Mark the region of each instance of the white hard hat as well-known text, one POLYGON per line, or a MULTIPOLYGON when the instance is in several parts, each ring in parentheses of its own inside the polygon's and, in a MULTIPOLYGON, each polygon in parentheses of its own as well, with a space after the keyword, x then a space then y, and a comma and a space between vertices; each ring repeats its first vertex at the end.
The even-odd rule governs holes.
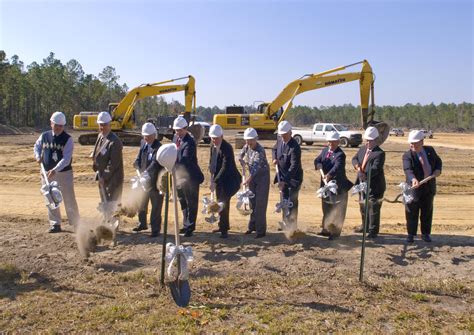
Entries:
POLYGON ((61 112, 57 111, 58 112, 54 112, 51 116, 50 121, 55 124, 64 126, 66 123, 66 119, 65 115, 61 112))
POLYGON ((340 140, 340 136, 338 132, 334 131, 330 131, 332 132, 328 132, 326 136, 326 140, 329 141, 336 141, 340 140))
POLYGON ((99 124, 106 124, 111 122, 112 120, 112 119, 109 113, 105 111, 98 113, 97 122, 99 124))
POLYGON ((184 117, 180 116, 179 116, 174 120, 173 125, 173 129, 183 129, 189 126, 188 125, 188 124, 184 117))
POLYGON ((210 126, 209 135, 211 137, 219 137, 223 136, 223 131, 221 126, 217 124, 210 126))
POLYGON ((247 128, 244 133, 243 138, 244 136, 244 140, 256 139, 258 136, 257 131, 253 128, 247 128))
POLYGON ((280 135, 285 134, 291 131, 292 130, 292 126, 289 122, 285 120, 285 121, 280 122, 278 125, 278 129, 277 133, 280 135))
POLYGON ((408 137, 408 143, 413 143, 420 142, 418 141, 424 140, 425 136, 423 132, 424 131, 418 130, 411 130, 408 137))
POLYGON ((144 124, 143 123, 141 134, 144 136, 149 135, 153 135, 157 133, 156 128, 152 123, 148 122, 144 124))
POLYGON ((377 129, 378 128, 372 127, 368 127, 365 131, 364 135, 364 139, 369 140, 374 140, 379 137, 379 133, 377 129))
POLYGON ((177 156, 177 148, 176 144, 172 143, 168 143, 170 144, 165 144, 159 147, 159 148, 156 155, 156 159, 158 163, 162 166, 169 172, 171 172, 176 162, 177 156))

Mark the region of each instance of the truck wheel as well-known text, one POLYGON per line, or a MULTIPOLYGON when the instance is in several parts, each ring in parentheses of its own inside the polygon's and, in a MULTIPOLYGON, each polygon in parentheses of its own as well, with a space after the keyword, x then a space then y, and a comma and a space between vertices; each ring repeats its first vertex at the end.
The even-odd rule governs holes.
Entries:
POLYGON ((306 145, 310 146, 314 143, 310 141, 309 142, 305 142, 306 145))
POLYGON ((341 138, 340 139, 340 146, 345 147, 347 147, 349 143, 348 144, 348 139, 343 137, 341 138))
POLYGON ((303 141, 302 142, 302 137, 300 135, 296 135, 292 138, 294 138, 297 143, 297 144, 301 146, 303 141))

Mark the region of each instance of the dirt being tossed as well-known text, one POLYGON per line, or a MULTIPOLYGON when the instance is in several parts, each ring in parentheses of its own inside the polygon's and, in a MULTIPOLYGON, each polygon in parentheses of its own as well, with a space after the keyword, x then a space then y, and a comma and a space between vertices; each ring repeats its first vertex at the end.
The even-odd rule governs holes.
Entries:
POLYGON ((78 227, 76 233, 76 240, 78 249, 80 254, 84 259, 89 259, 90 253, 96 251, 96 247, 100 244, 102 244, 108 241, 113 242, 115 239, 115 231, 113 227, 100 223, 102 224, 97 225, 93 223, 89 222, 81 222, 78 227))

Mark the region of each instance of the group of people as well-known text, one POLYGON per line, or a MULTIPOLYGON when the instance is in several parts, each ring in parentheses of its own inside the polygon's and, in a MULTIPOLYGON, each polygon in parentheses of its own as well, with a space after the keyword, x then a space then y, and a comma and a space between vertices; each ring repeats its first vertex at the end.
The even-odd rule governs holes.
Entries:
MULTIPOLYGON (((264 148, 258 141, 257 131, 251 127, 244 131, 245 145, 237 156, 243 172, 243 178, 237 166, 232 146, 224 139, 223 129, 218 125, 211 126, 209 133, 212 141, 209 161, 210 191, 216 194, 217 200, 223 207, 219 214, 218 228, 212 231, 220 234, 220 238, 227 238, 230 227, 230 201, 242 185, 249 189, 253 195, 249 199, 251 212, 246 235, 256 233, 255 238, 264 238, 267 230, 267 209, 270 185, 270 162, 275 166, 276 173, 273 181, 279 189, 283 226, 296 227, 298 212, 298 196, 303 180, 303 170, 301 160, 301 148, 292 136, 292 126, 287 120, 278 124, 276 144, 272 148, 271 161, 267 160, 264 148)), ((421 236, 424 241, 430 242, 434 197, 436 193, 436 178, 441 174, 442 162, 433 147, 424 145, 424 134, 420 131, 411 131, 408 138, 410 149, 402 155, 403 167, 407 183, 412 187, 413 201, 404 205, 407 225, 407 242, 412 243, 417 233, 419 221, 421 224, 421 236), (422 180, 432 176, 427 182, 422 180)), ((51 115, 51 130, 41 134, 34 146, 34 154, 38 164, 43 164, 49 181, 56 181, 61 189, 69 223, 75 226, 79 223, 79 213, 73 185, 72 159, 74 144, 71 136, 64 131, 66 116, 59 111, 51 115)), ((379 133, 375 127, 368 127, 363 135, 365 142, 352 159, 352 166, 357 172, 356 186, 365 182, 370 184, 370 188, 359 191, 359 199, 362 224, 356 231, 361 233, 366 226, 369 240, 377 238, 380 228, 380 216, 386 184, 384 174, 385 153, 379 146, 379 133), (365 208, 365 199, 368 204, 367 214, 365 208)), ((346 156, 340 146, 338 132, 330 132, 327 136, 327 145, 314 160, 314 166, 321 176, 320 186, 336 185, 336 191, 322 199, 323 216, 320 234, 331 240, 340 237, 346 214, 349 190, 355 185, 346 177, 346 156)), ((173 141, 178 149, 176 167, 179 177, 176 182, 178 200, 182 209, 183 226, 179 232, 186 237, 191 237, 196 228, 200 186, 204 181, 205 177, 198 164, 196 143, 188 131, 188 123, 181 115, 172 122, 175 133, 173 141)), ((123 189, 124 172, 121 141, 111 130, 111 115, 102 111, 98 116, 99 132, 92 156, 92 166, 99 186, 101 201, 120 203, 123 189)), ((146 122, 142 127, 143 140, 133 165, 140 175, 147 176, 148 186, 140 205, 137 226, 132 230, 136 232, 148 229, 147 217, 149 202, 152 206, 149 220, 152 238, 160 235, 163 197, 159 190, 159 175, 163 168, 156 160, 157 151, 161 145, 154 125, 146 122)), ((61 232, 61 217, 59 208, 47 207, 51 233, 61 232)))

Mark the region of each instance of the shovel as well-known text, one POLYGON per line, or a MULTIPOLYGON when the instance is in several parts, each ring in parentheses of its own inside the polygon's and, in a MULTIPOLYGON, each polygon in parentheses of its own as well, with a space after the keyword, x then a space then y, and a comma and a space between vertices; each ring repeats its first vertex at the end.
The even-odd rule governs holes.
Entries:
MULTIPOLYGON (((282 212, 283 216, 283 221, 279 221, 280 228, 283 230, 287 230, 285 229, 289 228, 287 222, 286 224, 285 219, 289 216, 290 212, 290 210, 293 206, 293 204, 289 199, 285 199, 283 195, 283 191, 279 189, 280 201, 275 206, 275 212, 278 213, 282 212)), ((280 183, 280 177, 279 172, 278 165, 275 166, 276 170, 277 182, 280 183)))
POLYGON ((318 189, 317 193, 318 197, 325 199, 324 201, 329 204, 334 205, 340 202, 341 201, 336 201, 337 185, 335 180, 331 180, 329 183, 326 181, 324 173, 322 169, 319 169, 322 179, 324 183, 324 186, 319 189, 318 189))
MULTIPOLYGON (((243 187, 242 191, 238 192, 236 196, 237 198, 237 203, 236 207, 240 214, 245 215, 250 215, 253 211, 250 205, 250 199, 255 197, 255 195, 252 191, 248 189, 246 185, 243 185, 243 187)), ((245 163, 246 162, 242 163, 242 170, 243 180, 246 180, 246 170, 245 163)))
MULTIPOLYGON (((407 183, 403 182, 399 184, 399 186, 402 191, 401 193, 397 195, 395 199, 393 201, 388 199, 384 198, 384 201, 386 201, 390 203, 397 203, 410 204, 414 199, 413 191, 414 193, 414 188, 407 183), (402 197, 402 201, 399 201, 400 197, 402 197)), ((435 177, 434 175, 430 175, 424 179, 419 182, 419 186, 426 183, 435 177)))
MULTIPOLYGON (((177 274, 174 279, 168 282, 173 300, 180 307, 186 307, 189 303, 191 295, 191 290, 188 280, 182 276, 184 270, 186 270, 187 260, 186 255, 180 251, 184 249, 180 244, 177 201, 176 180, 176 176, 174 167, 177 156, 177 148, 175 144, 167 144, 160 147, 157 153, 156 160, 172 175, 172 185, 174 212, 175 234, 175 245, 171 248, 176 251, 173 255, 167 256, 167 259, 172 258, 169 265, 173 264, 174 259, 176 258, 176 262, 177 274)), ((169 243, 167 246, 167 250, 171 249, 169 243)), ((168 276, 170 273, 170 267, 168 267, 168 276)))
POLYGON ((40 165, 41 169, 41 173, 43 181, 42 186, 40 190, 45 198, 46 206, 53 210, 58 209, 63 199, 62 194, 56 181, 49 182, 45 167, 42 162, 40 165))

